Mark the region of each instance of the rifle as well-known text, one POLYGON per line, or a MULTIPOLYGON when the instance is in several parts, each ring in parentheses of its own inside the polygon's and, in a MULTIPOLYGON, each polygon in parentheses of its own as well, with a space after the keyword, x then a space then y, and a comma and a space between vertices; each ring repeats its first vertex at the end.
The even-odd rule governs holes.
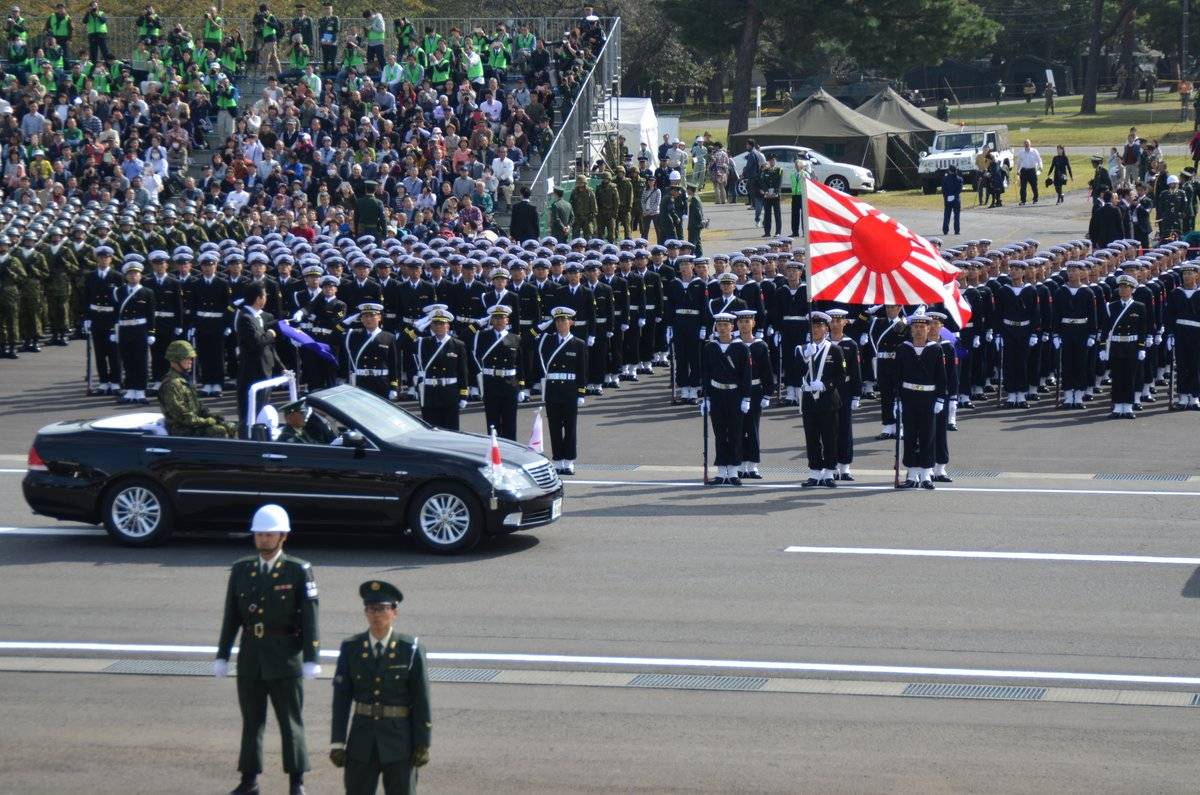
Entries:
POLYGON ((708 485, 709 453, 709 425, 706 382, 703 368, 704 356, 702 347, 700 354, 700 363, 699 368, 701 384, 701 409, 700 414, 702 421, 703 451, 702 459, 703 465, 702 484, 708 485))
POLYGON ((676 351, 673 336, 669 346, 669 369, 671 394, 670 403, 673 407, 680 402, 677 396, 676 369, 676 351))
POLYGON ((894 448, 894 487, 898 488, 900 485, 899 475, 900 461, 900 439, 902 428, 902 403, 898 395, 895 401, 895 408, 894 412, 896 423, 896 428, 894 448))
POLYGON ((1168 393, 1167 397, 1168 407, 1168 411, 1175 411, 1179 408, 1176 403, 1175 394, 1176 354, 1173 346, 1169 353, 1170 361, 1168 373, 1168 393))
POLYGON ((1002 341, 997 351, 998 355, 997 369, 998 373, 997 398, 997 408, 1003 408, 1004 404, 1004 356, 1003 349, 1004 345, 1002 337, 996 337, 1002 341))
POLYGON ((1055 408, 1061 408, 1062 404, 1061 398, 1062 394, 1062 362, 1063 354, 1061 344, 1057 350, 1056 379, 1055 408))
POLYGON ((778 366, 776 384, 776 405, 782 404, 784 387, 783 383, 784 377, 782 359, 782 341, 781 336, 776 338, 775 346, 778 362, 778 366))
POLYGON ((86 396, 91 396, 94 394, 92 384, 92 336, 90 331, 86 331, 85 336, 86 343, 85 350, 85 384, 86 396))

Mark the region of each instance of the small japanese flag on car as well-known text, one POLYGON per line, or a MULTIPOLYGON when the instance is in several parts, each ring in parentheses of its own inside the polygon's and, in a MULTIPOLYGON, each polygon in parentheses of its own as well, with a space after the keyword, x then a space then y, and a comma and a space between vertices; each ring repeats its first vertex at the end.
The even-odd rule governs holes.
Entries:
POLYGON ((493 483, 497 483, 501 475, 502 458, 495 428, 491 428, 491 445, 489 462, 491 470, 491 476, 493 483))
POLYGON ((531 436, 528 446, 531 450, 540 454, 544 454, 543 443, 543 428, 542 417, 540 407, 538 407, 532 427, 531 436))

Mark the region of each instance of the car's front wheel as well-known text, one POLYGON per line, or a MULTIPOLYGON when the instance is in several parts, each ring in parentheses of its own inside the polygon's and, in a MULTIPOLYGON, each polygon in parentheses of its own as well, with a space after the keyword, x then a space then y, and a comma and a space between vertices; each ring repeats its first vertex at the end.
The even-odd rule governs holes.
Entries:
POLYGON ((841 175, 834 174, 825 179, 825 185, 835 190, 848 194, 850 193, 850 188, 848 179, 841 175))
POLYGON ((467 551, 478 543, 483 534, 484 516, 476 496, 463 486, 448 482, 432 483, 420 491, 410 504, 408 512, 408 526, 425 548, 437 554, 453 554, 467 551))
POLYGON ((106 530, 117 542, 129 546, 150 546, 161 543, 167 539, 173 530, 173 519, 171 507, 163 490, 156 484, 148 480, 136 479, 121 482, 109 491, 104 501, 103 518, 106 530))

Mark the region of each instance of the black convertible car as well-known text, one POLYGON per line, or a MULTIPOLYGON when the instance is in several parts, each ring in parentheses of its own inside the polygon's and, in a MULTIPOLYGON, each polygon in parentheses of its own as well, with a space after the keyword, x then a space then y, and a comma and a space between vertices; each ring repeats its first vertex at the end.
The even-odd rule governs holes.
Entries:
POLYGON ((270 427, 256 426, 250 440, 167 436, 158 413, 120 415, 98 420, 63 421, 41 428, 34 441, 23 486, 25 499, 36 514, 103 525, 122 544, 141 546, 163 542, 176 527, 226 531, 246 528, 254 511, 264 503, 277 503, 288 509, 294 528, 402 531, 413 534, 427 549, 439 553, 463 552, 484 537, 549 524, 561 515, 563 487, 547 459, 523 446, 500 440, 502 465, 495 474, 488 463, 491 443, 487 436, 435 429, 382 398, 350 386, 340 386, 307 395, 307 432, 316 443, 280 443, 270 427))

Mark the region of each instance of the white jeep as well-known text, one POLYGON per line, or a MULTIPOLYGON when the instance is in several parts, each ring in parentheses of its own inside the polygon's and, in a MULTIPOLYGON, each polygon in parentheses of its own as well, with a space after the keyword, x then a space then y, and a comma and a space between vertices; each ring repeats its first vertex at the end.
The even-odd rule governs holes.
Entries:
POLYGON ((1003 165, 1006 161, 1011 166, 1014 154, 1010 151, 1007 125, 991 125, 987 126, 965 126, 953 131, 937 133, 929 152, 921 152, 918 173, 924 194, 932 194, 938 191, 943 177, 951 165, 955 165, 967 184, 974 185, 979 176, 975 159, 986 145, 1003 165))

